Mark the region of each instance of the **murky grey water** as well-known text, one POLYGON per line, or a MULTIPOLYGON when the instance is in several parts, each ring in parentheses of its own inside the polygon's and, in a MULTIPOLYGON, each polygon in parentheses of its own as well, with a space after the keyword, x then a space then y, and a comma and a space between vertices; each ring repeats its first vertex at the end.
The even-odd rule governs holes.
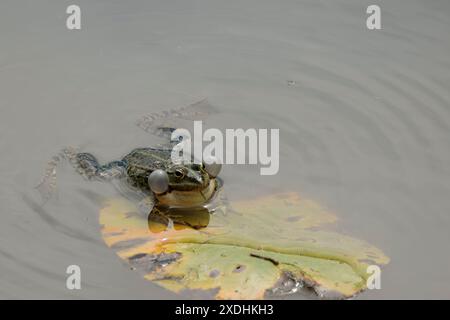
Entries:
POLYGON ((94 152, 104 161, 120 157, 133 147, 153 144, 155 139, 133 125, 142 114, 182 105, 205 97, 223 112, 210 118, 209 126, 222 128, 280 128, 280 173, 272 177, 259 177, 258 167, 226 166, 223 175, 230 198, 249 197, 256 194, 294 190, 320 202, 340 217, 340 230, 368 241, 384 250, 393 259, 382 275, 382 290, 366 292, 359 298, 450 298, 450 216, 450 2, 446 0, 409 0, 381 1, 383 31, 368 31, 365 27, 365 8, 373 2, 344 0, 260 1, 76 1, 82 10, 82 31, 72 32, 65 28, 65 9, 72 1, 4 1, 0 2, 0 191, 0 298, 172 298, 176 296, 144 280, 123 264, 101 241, 98 222, 98 205, 90 201, 83 191, 91 190, 106 196, 115 193, 110 185, 85 182, 67 166, 60 171, 58 198, 41 208, 33 187, 38 183, 48 159, 65 145, 77 145, 94 152), (65 269, 72 263, 82 267, 83 290, 69 292, 65 287, 65 269))

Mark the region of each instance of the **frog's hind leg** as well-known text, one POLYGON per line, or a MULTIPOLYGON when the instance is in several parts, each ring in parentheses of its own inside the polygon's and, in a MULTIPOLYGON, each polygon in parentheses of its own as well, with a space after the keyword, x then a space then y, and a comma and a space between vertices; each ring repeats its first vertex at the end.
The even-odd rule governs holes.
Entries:
POLYGON ((56 170, 59 164, 64 161, 68 161, 82 176, 89 180, 98 179, 96 180, 107 181, 120 176, 125 172, 125 163, 122 161, 114 161, 104 165, 100 165, 95 157, 88 153, 77 153, 77 149, 72 147, 63 148, 63 149, 49 161, 42 180, 36 188, 39 192, 44 200, 44 202, 50 199, 54 194, 56 190, 56 170))
POLYGON ((109 181, 115 178, 119 177, 123 175, 125 171, 126 165, 124 161, 113 161, 103 165, 100 165, 97 159, 92 154, 88 153, 77 153, 76 156, 76 163, 75 168, 81 175, 89 180, 109 181))
POLYGON ((73 166, 77 166, 76 154, 77 156, 77 149, 73 147, 67 147, 62 149, 59 153, 52 157, 52 158, 48 163, 43 177, 39 183, 36 188, 39 192, 44 200, 44 202, 51 198, 51 196, 55 193, 56 187, 56 170, 59 164, 65 160, 70 162, 73 166))
POLYGON ((202 120, 213 114, 217 113, 219 111, 211 106, 207 99, 205 98, 189 105, 162 111, 163 112, 155 112, 144 115, 136 122, 137 126, 149 133, 163 138, 170 137, 170 135, 174 129, 170 128, 178 128, 181 120, 186 120, 191 121, 198 120, 202 120))

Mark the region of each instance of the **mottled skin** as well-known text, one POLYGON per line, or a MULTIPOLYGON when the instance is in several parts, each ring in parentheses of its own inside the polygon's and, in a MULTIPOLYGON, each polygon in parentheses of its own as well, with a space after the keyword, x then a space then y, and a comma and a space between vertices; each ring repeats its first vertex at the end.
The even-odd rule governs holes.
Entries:
POLYGON ((171 160, 171 148, 159 147, 161 148, 139 148, 135 149, 125 156, 122 160, 114 161, 104 165, 100 165, 95 157, 89 153, 77 153, 75 157, 78 169, 82 175, 90 179, 106 181, 114 179, 123 178, 131 189, 144 196, 140 204, 140 208, 148 213, 152 209, 154 205, 160 203, 171 206, 196 206, 209 200, 218 186, 215 178, 211 178, 205 170, 203 164, 174 164, 171 160), (157 195, 153 193, 148 184, 148 178, 151 173, 158 169, 164 170, 167 174, 169 178, 169 187, 167 191, 157 195))
POLYGON ((149 175, 156 169, 162 169, 169 175, 169 192, 173 190, 184 191, 202 190, 210 184, 210 177, 201 164, 190 164, 176 165, 171 162, 169 149, 147 148, 139 148, 134 150, 126 156, 122 160, 126 166, 126 171, 130 184, 141 189, 150 191, 147 180, 149 175))

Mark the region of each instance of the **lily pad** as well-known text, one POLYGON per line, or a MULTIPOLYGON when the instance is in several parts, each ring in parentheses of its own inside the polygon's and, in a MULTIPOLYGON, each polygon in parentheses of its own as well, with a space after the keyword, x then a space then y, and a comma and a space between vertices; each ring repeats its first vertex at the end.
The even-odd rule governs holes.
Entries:
POLYGON ((175 292, 186 290, 204 290, 213 293, 216 299, 261 299, 268 296, 295 292, 302 287, 312 288, 319 296, 333 298, 349 298, 366 288, 366 281, 369 275, 366 271, 368 266, 374 264, 382 266, 390 261, 380 250, 363 241, 325 229, 337 220, 335 215, 324 209, 316 202, 302 198, 297 193, 286 193, 233 203, 233 212, 206 214, 200 210, 189 212, 171 212, 168 216, 151 214, 148 219, 139 215, 135 205, 123 199, 113 199, 107 202, 99 214, 103 237, 107 245, 117 250, 117 254, 134 268, 143 272, 145 278, 175 292))

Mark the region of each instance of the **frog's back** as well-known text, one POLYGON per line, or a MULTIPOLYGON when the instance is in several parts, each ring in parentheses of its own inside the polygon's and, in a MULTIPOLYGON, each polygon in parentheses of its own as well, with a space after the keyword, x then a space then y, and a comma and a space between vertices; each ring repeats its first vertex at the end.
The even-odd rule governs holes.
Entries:
POLYGON ((145 190, 149 189, 147 180, 149 175, 156 169, 165 169, 170 161, 170 157, 171 153, 170 149, 164 148, 139 148, 133 150, 122 159, 127 165, 127 175, 130 183, 134 186, 145 190))

